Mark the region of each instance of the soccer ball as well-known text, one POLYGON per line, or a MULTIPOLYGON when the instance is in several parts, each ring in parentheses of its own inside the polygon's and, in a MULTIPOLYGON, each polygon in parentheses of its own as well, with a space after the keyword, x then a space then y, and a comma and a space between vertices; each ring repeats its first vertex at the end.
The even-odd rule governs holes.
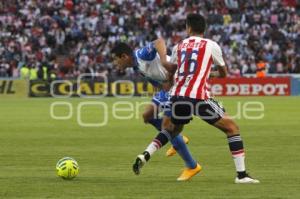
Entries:
POLYGON ((64 157, 57 162, 56 167, 56 171, 58 176, 64 179, 69 180, 74 178, 78 175, 79 171, 79 167, 77 161, 74 159, 70 157, 64 157))

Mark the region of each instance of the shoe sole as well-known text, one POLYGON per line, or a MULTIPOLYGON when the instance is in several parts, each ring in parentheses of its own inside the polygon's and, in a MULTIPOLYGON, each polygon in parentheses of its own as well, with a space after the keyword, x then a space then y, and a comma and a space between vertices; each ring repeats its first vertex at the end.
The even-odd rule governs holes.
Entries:
POLYGON ((236 182, 235 180, 235 184, 259 184, 261 182, 236 182))

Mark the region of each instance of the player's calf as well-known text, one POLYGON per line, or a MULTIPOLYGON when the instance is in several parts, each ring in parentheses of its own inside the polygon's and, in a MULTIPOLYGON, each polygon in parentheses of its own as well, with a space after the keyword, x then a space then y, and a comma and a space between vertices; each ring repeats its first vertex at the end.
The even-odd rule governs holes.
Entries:
POLYGON ((213 125, 218 128, 222 131, 228 136, 233 136, 237 134, 239 134, 239 128, 237 124, 228 116, 225 114, 223 117, 214 124, 213 125))

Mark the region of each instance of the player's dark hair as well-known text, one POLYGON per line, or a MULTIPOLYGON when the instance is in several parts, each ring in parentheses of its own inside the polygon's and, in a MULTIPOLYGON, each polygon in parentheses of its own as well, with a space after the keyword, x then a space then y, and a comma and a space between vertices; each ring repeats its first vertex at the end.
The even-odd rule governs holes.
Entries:
POLYGON ((204 33, 206 26, 206 21, 204 17, 202 15, 198 14, 191 13, 187 15, 186 21, 186 25, 191 28, 192 32, 196 33, 200 33, 200 34, 204 33))
POLYGON ((113 48, 111 51, 111 53, 117 55, 115 56, 120 57, 122 54, 131 55, 133 54, 133 50, 132 49, 128 44, 120 42, 121 43, 117 43, 113 48))

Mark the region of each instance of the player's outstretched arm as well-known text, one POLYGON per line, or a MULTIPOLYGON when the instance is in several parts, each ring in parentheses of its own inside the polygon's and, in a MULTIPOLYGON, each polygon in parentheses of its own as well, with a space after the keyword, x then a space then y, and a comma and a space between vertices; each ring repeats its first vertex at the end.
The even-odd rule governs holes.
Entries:
POLYGON ((153 42, 158 54, 159 54, 161 62, 161 64, 165 67, 167 71, 173 74, 176 70, 177 69, 177 65, 167 61, 167 50, 165 42, 163 38, 159 38, 153 41, 153 42))
POLYGON ((159 38, 153 41, 153 42, 158 54, 159 54, 161 62, 163 63, 167 62, 167 50, 165 42, 163 38, 159 38))

